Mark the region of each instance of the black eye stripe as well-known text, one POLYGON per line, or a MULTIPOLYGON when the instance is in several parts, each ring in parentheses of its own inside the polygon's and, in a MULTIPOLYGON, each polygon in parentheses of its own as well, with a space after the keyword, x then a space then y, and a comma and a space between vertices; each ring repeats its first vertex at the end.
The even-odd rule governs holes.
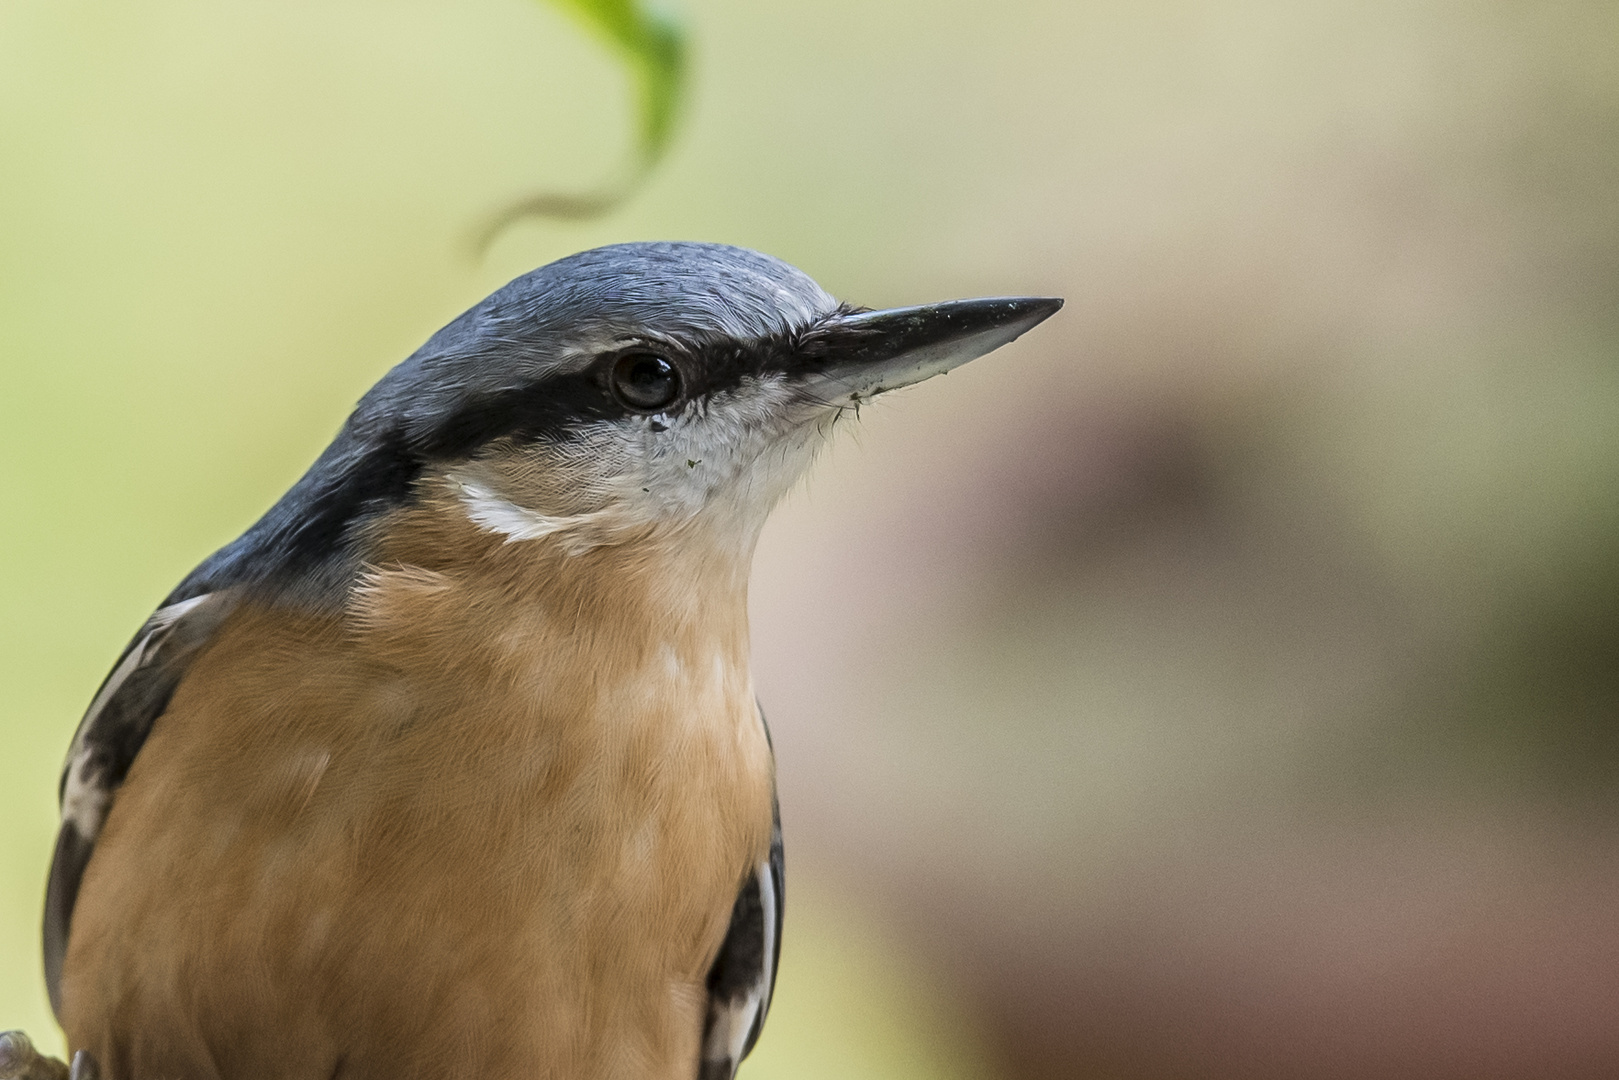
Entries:
MULTIPOLYGON (((468 399, 431 429, 401 440, 416 463, 475 455, 480 447, 502 437, 522 442, 538 438, 563 438, 574 426, 631 415, 664 412, 733 388, 748 378, 789 367, 797 351, 795 342, 770 340, 744 344, 733 342, 645 343, 603 355, 584 368, 546 378, 528 386, 468 399), (672 366, 679 384, 674 395, 663 405, 639 404, 615 386, 615 374, 623 361, 639 357, 657 357, 672 366)), ((644 394, 639 400, 651 402, 652 397, 644 394)))

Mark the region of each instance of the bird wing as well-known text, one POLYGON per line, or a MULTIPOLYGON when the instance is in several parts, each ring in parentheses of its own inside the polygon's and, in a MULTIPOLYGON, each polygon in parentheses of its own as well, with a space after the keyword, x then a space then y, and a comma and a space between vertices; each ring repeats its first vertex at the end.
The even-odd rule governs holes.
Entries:
POLYGON ((707 980, 708 1008, 697 1080, 732 1080, 739 1064, 754 1047, 771 1003, 779 958, 784 902, 784 858, 778 805, 774 806, 771 843, 768 854, 746 877, 734 905, 730 925, 707 980))
POLYGON ((104 681, 80 723, 68 753, 59 790, 61 821, 48 883, 43 932, 47 985, 53 1010, 60 1012, 60 982, 71 918, 83 874, 116 793, 158 717, 165 711, 188 666, 231 608, 231 599, 223 593, 207 593, 163 606, 147 620, 104 681))

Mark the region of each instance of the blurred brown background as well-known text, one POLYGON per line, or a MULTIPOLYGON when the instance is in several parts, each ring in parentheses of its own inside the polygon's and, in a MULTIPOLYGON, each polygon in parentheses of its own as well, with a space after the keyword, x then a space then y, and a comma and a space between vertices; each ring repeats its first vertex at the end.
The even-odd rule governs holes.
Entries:
POLYGON ((1064 313, 1008 350, 866 411, 767 531, 754 578, 757 676, 777 744, 793 887, 778 1011, 744 1077, 1207 1078, 1565 1078, 1619 1076, 1619 6, 1599 3, 1458 4, 1435 0, 754 3, 689 0, 698 82, 675 152, 631 204, 600 222, 520 224, 479 263, 466 253, 478 221, 516 195, 603 176, 628 137, 624 77, 578 28, 530 0, 2 0, 0 30, 0 708, 6 775, 0 798, 0 1025, 47 1030, 35 931, 53 827, 55 771, 78 714, 127 635, 189 566, 240 530, 303 470, 365 387, 442 323, 510 276, 576 249, 621 239, 702 238, 755 246, 799 264, 841 297, 875 306, 999 292, 1065 295, 1064 313))

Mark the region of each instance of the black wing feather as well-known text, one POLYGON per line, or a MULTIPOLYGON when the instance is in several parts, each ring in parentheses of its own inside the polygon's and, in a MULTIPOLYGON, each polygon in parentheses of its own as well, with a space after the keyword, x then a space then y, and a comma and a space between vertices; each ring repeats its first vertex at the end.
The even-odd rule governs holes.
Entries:
POLYGON ((60 1017, 60 983, 72 916, 82 878, 114 796, 159 716, 163 713, 189 665, 232 606, 227 598, 214 593, 169 605, 153 615, 128 646, 98 692, 74 736, 59 788, 62 819, 48 881, 43 927, 44 961, 48 992, 53 1010, 60 1017))
POLYGON ((778 802, 774 799, 771 843, 767 859, 747 874, 734 904, 729 928, 707 978, 708 1006, 697 1080, 732 1080, 739 1065, 756 1044, 771 1003, 779 961, 784 909, 784 855, 778 802))

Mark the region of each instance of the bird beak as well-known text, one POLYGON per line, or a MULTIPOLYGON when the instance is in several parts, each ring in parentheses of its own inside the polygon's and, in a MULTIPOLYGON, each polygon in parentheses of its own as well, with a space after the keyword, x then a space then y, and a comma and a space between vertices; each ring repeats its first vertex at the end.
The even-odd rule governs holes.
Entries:
POLYGON ((1007 344, 1055 313, 1064 304, 1061 298, 992 298, 951 301, 922 306, 841 315, 816 328, 800 353, 803 366, 799 375, 807 389, 828 404, 855 402, 941 374, 1007 344))

